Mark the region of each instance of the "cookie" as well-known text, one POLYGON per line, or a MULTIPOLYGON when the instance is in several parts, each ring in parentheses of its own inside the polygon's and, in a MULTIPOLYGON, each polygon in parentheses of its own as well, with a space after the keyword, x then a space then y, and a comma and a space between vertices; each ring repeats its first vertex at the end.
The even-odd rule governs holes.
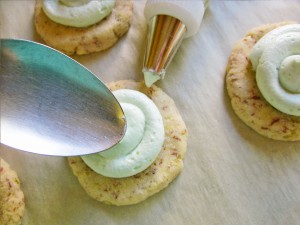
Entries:
POLYGON ((36 0, 34 21, 37 32, 45 42, 48 45, 68 55, 76 54, 81 55, 102 51, 111 47, 128 31, 133 14, 133 0, 124 1, 122 0, 117 0, 115 6, 110 15, 103 20, 91 26, 82 28, 78 28, 62 25, 54 22, 46 16, 42 8, 42 0, 36 0))
POLYGON ((13 171, 10 167, 4 160, 0 158, 0 225, 14 225, 21 224, 21 220, 25 209, 24 195, 20 187, 20 181, 15 171, 13 171))
POLYGON ((281 112, 276 109, 265 100, 258 88, 256 82, 255 72, 252 68, 251 62, 249 58, 249 55, 252 48, 259 39, 268 32, 276 28, 284 25, 294 23, 292 22, 280 22, 282 23, 269 24, 257 27, 248 32, 243 39, 242 39, 235 45, 229 58, 226 74, 226 85, 228 94, 230 98, 232 107, 237 116, 246 124, 258 133, 266 137, 277 140, 292 141, 300 140, 300 117, 286 114, 281 112))
POLYGON ((163 118, 165 133, 165 140, 160 153, 152 165, 145 170, 133 176, 124 178, 113 178, 105 177, 96 173, 87 166, 80 157, 69 157, 68 162, 75 176, 77 176, 80 183, 87 193, 93 198, 106 204, 121 205, 127 205, 139 203, 154 194, 165 188, 181 171, 183 167, 183 161, 187 146, 187 128, 179 113, 173 100, 159 88, 153 85, 151 88, 147 88, 144 83, 136 82, 127 80, 108 84, 108 87, 113 91, 119 89, 132 89, 142 92, 152 99, 158 108, 163 118))

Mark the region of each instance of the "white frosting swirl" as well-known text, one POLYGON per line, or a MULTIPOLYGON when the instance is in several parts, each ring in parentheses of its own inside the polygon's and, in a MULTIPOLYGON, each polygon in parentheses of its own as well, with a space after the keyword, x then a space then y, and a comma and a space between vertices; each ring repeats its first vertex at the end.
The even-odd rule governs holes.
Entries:
POLYGON ((132 176, 144 170, 151 165, 161 150, 164 140, 164 127, 161 115, 154 103, 145 95, 137 91, 121 89, 113 92, 118 101, 120 102, 127 120, 127 129, 124 137, 119 144, 106 151, 91 155, 86 156, 82 156, 82 158, 87 165, 96 172, 104 176, 118 178, 132 176))
POLYGON ((43 0, 43 10, 48 17, 55 22, 61 24, 68 26, 77 27, 86 27, 94 24, 100 21, 104 18, 110 14, 115 4, 115 0, 43 0))
POLYGON ((300 25, 287 25, 274 30, 268 33, 255 45, 250 54, 250 58, 253 67, 256 71, 256 79, 258 87, 265 99, 278 110, 291 115, 300 116, 300 25))
POLYGON ((265 49, 269 47, 273 42, 273 41, 281 36, 281 35, 292 32, 300 32, 300 24, 290 24, 288 25, 282 26, 271 31, 266 34, 255 44, 250 53, 250 57, 253 68, 254 68, 255 71, 259 63, 260 58, 265 49))

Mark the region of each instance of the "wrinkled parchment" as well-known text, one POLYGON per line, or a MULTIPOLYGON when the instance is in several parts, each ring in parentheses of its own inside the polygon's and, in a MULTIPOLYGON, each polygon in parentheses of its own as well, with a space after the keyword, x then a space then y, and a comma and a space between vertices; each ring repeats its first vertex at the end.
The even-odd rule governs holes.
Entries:
MULTIPOLYGON (((237 118, 231 108, 224 84, 224 77, 228 57, 234 44, 251 28, 261 24, 290 20, 300 21, 300 1, 218 1, 212 0, 198 34, 184 41, 168 70, 166 78, 157 84, 174 99, 189 129, 188 149, 185 161, 185 168, 178 178, 166 189, 140 204, 122 207, 108 206, 91 199, 83 190, 69 168, 65 158, 43 156, 17 151, 1 145, 0 154, 18 172, 26 198, 26 212, 22 224, 29 225, 85 225, 108 224, 227 224, 300 224, 300 142, 288 143, 270 140, 258 135, 237 118)), ((74 58, 91 70, 105 82, 109 82, 124 79, 133 79, 138 81, 143 79, 141 71, 147 28, 143 15, 144 1, 138 0, 135 3, 134 16, 130 30, 114 47, 104 52, 74 58)), ((42 42, 35 32, 33 25, 34 0, 0 0, 0 37, 22 38, 42 42)))

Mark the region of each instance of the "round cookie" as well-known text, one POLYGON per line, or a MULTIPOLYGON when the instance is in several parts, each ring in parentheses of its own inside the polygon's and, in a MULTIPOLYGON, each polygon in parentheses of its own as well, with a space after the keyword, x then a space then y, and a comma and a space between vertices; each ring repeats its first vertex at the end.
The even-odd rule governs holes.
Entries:
POLYGON ((226 85, 233 109, 239 118, 246 124, 260 134, 266 137, 277 140, 292 141, 300 140, 300 117, 286 114, 279 111, 270 105, 263 97, 258 88, 256 83, 255 72, 252 68, 251 62, 249 58, 249 55, 252 48, 259 39, 268 32, 276 28, 294 22, 281 22, 283 23, 270 24, 264 25, 253 29, 246 34, 244 38, 235 45, 230 56, 226 72, 226 85))
POLYGON ((24 195, 20 187, 20 182, 17 175, 4 160, 0 158, 0 224, 7 225, 14 225, 21 224, 21 220, 25 209, 24 195))
POLYGON ((115 44, 129 29, 133 12, 133 0, 117 0, 115 6, 112 11, 111 14, 101 21, 88 27, 82 28, 78 28, 62 25, 54 22, 46 16, 42 8, 42 0, 36 0, 34 21, 37 32, 48 45, 68 55, 76 54, 80 55, 87 54, 94 52, 98 52, 109 48, 115 44))
POLYGON ((147 88, 144 83, 126 80, 108 84, 108 87, 113 91, 119 89, 131 89, 141 91, 151 98, 158 108, 163 118, 165 133, 165 140, 160 153, 152 165, 145 170, 133 176, 125 178, 113 178, 105 177, 96 173, 87 166, 80 157, 69 157, 68 161, 73 173, 77 176, 79 181, 82 186, 91 197, 106 204, 121 205, 128 205, 137 203, 142 201, 166 187, 181 171, 183 167, 183 159, 185 155, 187 144, 187 130, 185 124, 180 115, 173 100, 159 88, 153 85, 151 88, 147 88))

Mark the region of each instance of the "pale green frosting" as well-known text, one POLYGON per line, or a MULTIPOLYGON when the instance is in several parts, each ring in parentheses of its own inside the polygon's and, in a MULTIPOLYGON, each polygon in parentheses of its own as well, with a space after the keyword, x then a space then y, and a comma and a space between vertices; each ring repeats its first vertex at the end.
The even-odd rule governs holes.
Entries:
POLYGON ((121 142, 108 150, 101 153, 100 153, 102 157, 109 158, 115 158, 120 156, 121 155, 125 155, 129 153, 140 144, 141 140, 142 140, 145 128, 145 122, 146 124, 145 116, 142 110, 138 107, 132 104, 127 103, 123 103, 121 102, 120 104, 125 114, 127 127, 126 128, 126 132, 123 139, 120 141, 121 142))
POLYGON ((43 0, 43 10, 48 17, 55 22, 63 25, 75 27, 86 27, 94 24, 100 21, 104 18, 110 14, 115 4, 115 0, 43 0))
POLYGON ((127 123, 127 129, 124 137, 119 144, 106 151, 99 153, 82 157, 85 163, 94 171, 104 176, 118 178, 132 176, 146 169, 154 162, 162 147, 164 140, 164 127, 161 115, 155 104, 147 96, 140 92, 132 90, 127 90, 124 89, 113 92, 115 96, 123 108, 127 123))
POLYGON ((147 87, 153 86, 151 85, 154 84, 154 83, 162 78, 163 77, 153 71, 149 70, 145 70, 147 69, 143 70, 145 83, 147 87))
POLYGON ((287 90, 294 93, 300 93, 300 55, 292 55, 287 57, 283 60, 279 69, 279 79, 283 87, 287 90))
POLYGON ((59 0, 61 4, 65 4, 64 5, 72 7, 73 6, 78 6, 86 4, 92 0, 59 0))
POLYGON ((250 53, 250 59, 254 70, 256 70, 256 79, 258 87, 265 99, 274 107, 280 111, 291 115, 300 116, 300 25, 287 25, 274 30, 268 33, 260 40, 259 40, 250 53))
POLYGON ((300 32, 300 24, 291 24, 283 26, 282 26, 271 31, 266 34, 255 44, 250 53, 250 57, 252 65, 255 71, 259 63, 259 60, 261 56, 265 49, 272 45, 273 41, 279 37, 280 36, 287 33, 294 32, 300 32))

